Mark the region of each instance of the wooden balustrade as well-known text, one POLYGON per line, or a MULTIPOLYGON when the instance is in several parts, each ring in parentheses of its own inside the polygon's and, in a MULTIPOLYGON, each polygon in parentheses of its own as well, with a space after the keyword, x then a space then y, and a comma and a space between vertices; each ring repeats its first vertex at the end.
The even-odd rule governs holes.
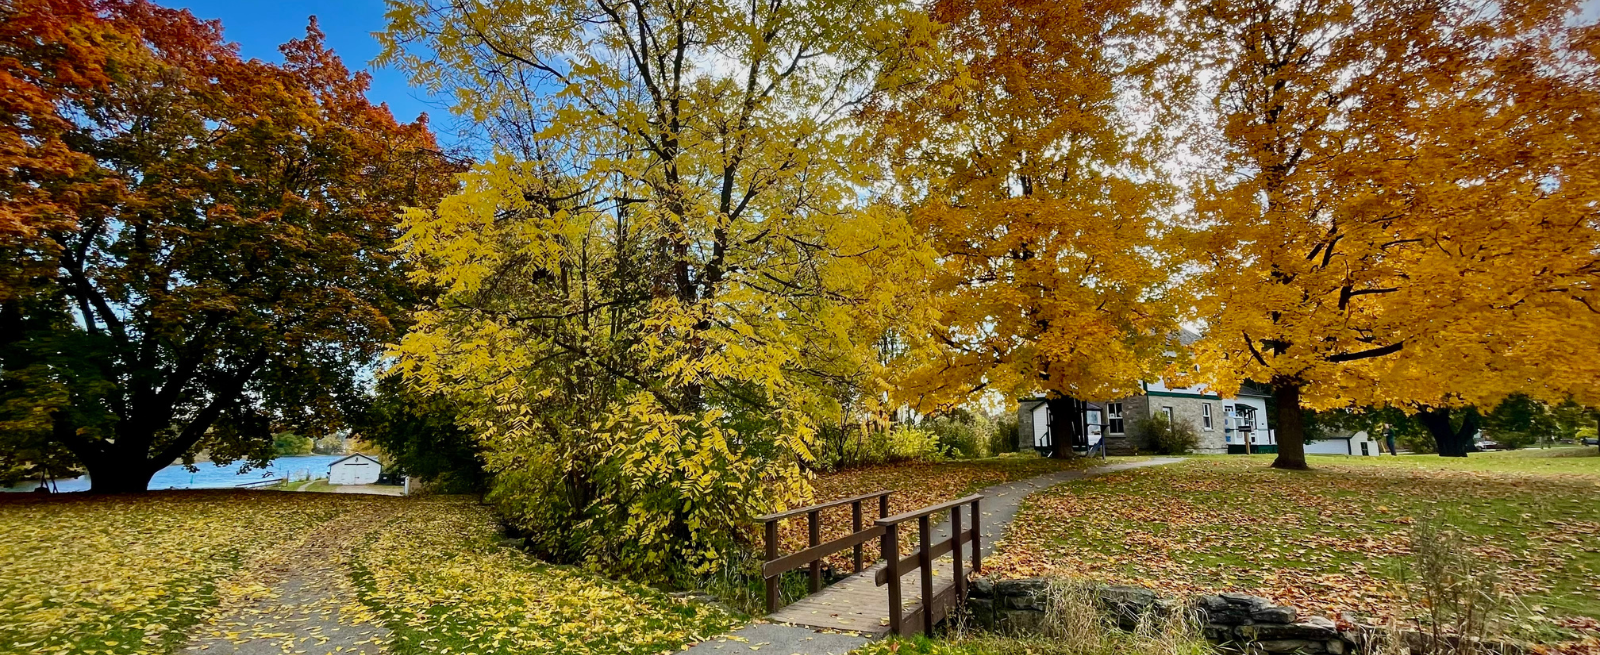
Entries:
POLYGON ((888 585, 889 628, 894 634, 905 635, 918 631, 931 634, 932 628, 966 597, 966 575, 964 571, 964 544, 971 543, 972 573, 981 569, 980 495, 974 495, 877 520, 875 526, 884 530, 881 543, 886 566, 875 573, 875 583, 879 586, 888 585), (910 614, 904 614, 901 576, 913 571, 920 571, 921 608, 910 614), (916 553, 903 559, 899 555, 899 525, 914 519, 918 522, 919 541, 916 553), (952 586, 936 591, 933 579, 933 561, 947 553, 952 553, 954 579, 952 586), (932 515, 945 510, 951 511, 951 536, 934 543, 932 531, 932 515), (970 506, 970 529, 963 530, 962 508, 970 506))
POLYGON ((812 594, 821 589, 821 563, 829 556, 853 547, 854 572, 862 572, 864 565, 863 544, 883 535, 886 529, 877 525, 864 529, 863 502, 877 499, 879 517, 887 517, 889 491, 886 490, 762 516, 755 519, 763 523, 766 551, 762 574, 765 584, 766 608, 769 613, 777 610, 780 602, 779 592, 782 573, 804 567, 809 567, 809 589, 812 594), (847 504, 851 506, 853 525, 852 534, 820 544, 820 512, 847 504), (780 555, 778 531, 780 521, 805 514, 808 522, 808 544, 805 549, 788 555, 780 555))

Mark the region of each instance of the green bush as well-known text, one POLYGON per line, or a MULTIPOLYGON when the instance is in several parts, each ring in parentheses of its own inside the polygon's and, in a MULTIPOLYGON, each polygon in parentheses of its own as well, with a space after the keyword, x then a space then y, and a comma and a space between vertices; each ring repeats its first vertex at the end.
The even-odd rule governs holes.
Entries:
POLYGON ((1140 420, 1135 424, 1138 432, 1157 453, 1171 455, 1187 453, 1198 445, 1198 436, 1193 426, 1186 421, 1169 421, 1165 415, 1158 415, 1140 420))
POLYGON ((983 458, 995 454, 991 447, 996 429, 995 423, 987 417, 980 414, 973 414, 964 410, 958 410, 952 413, 924 420, 919 427, 935 434, 942 452, 957 458, 983 458))
POLYGON ((904 461, 943 461, 949 452, 941 443, 940 436, 934 431, 904 424, 896 424, 887 429, 871 426, 855 428, 827 428, 819 430, 816 454, 818 469, 834 470, 904 461))
POLYGON ((990 454, 995 455, 1017 452, 1018 448, 1018 436, 1019 425, 1015 414, 1007 414, 995 422, 995 428, 990 440, 990 454))
POLYGON ((901 424, 881 433, 884 437, 878 441, 881 455, 876 458, 878 462, 919 461, 940 461, 945 459, 947 453, 940 445, 938 435, 931 431, 901 424))

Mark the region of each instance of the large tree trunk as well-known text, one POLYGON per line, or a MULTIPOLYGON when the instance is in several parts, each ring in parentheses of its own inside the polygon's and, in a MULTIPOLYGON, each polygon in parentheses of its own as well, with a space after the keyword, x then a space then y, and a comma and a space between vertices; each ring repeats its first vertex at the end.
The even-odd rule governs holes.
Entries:
POLYGON ((1457 429, 1453 427, 1450 415, 1451 410, 1446 407, 1425 407, 1416 415, 1418 420, 1429 432, 1435 441, 1438 454, 1443 457, 1466 457, 1473 436, 1477 431, 1477 413, 1469 409, 1464 415, 1461 427, 1457 429))
POLYGON ((1048 410, 1052 448, 1051 457, 1059 459, 1068 459, 1076 456, 1073 447, 1075 435, 1081 433, 1082 413, 1081 403, 1075 399, 1052 394, 1046 401, 1048 410))
POLYGON ((136 460, 119 462, 110 457, 85 464, 90 478, 90 493, 137 493, 147 491, 151 477, 165 465, 155 465, 141 458, 136 460))
POLYGON ((1277 377, 1272 383, 1273 397, 1277 425, 1275 432, 1278 449, 1278 454, 1272 465, 1273 468, 1296 470, 1308 470, 1304 449, 1304 432, 1303 413, 1300 402, 1301 392, 1301 382, 1277 377))

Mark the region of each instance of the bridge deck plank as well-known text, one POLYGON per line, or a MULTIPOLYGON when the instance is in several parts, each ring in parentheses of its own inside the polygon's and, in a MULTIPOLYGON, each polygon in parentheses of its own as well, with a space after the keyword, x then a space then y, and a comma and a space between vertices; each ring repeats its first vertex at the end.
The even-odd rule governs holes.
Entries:
MULTIPOLYGON (((877 637, 889 633, 887 588, 874 585, 874 576, 885 564, 879 562, 860 573, 853 575, 778 610, 767 617, 771 621, 821 629, 851 631, 877 637)), ((904 611, 909 616, 921 607, 920 571, 914 570, 901 576, 904 611)), ((954 584, 952 560, 947 556, 934 561, 934 584, 936 595, 954 584)))

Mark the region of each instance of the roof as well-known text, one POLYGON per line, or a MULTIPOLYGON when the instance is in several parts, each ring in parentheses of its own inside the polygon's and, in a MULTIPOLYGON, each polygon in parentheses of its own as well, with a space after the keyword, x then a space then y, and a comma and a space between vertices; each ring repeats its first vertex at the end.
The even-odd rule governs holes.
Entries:
POLYGON ((1198 333, 1185 328, 1180 327, 1176 335, 1179 343, 1186 346, 1191 345, 1198 341, 1202 337, 1198 333))
POLYGON ((1251 396, 1258 397, 1269 398, 1273 395, 1265 386, 1261 386, 1249 381, 1244 381, 1240 386, 1238 393, 1239 396, 1251 396))
POLYGON ((332 462, 327 466, 331 467, 355 458, 360 458, 365 459, 381 466, 380 462, 373 457, 363 454, 357 453, 342 458, 333 462, 332 462))

